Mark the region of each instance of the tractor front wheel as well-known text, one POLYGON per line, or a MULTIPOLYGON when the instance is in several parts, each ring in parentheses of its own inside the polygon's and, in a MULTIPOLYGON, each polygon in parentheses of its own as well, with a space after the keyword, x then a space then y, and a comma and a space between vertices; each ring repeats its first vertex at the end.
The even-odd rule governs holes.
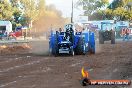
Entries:
POLYGON ((77 54, 85 54, 86 47, 85 46, 83 37, 80 37, 76 50, 77 54), (85 49, 85 50, 84 51, 84 49, 85 49))
POLYGON ((73 57, 75 54, 73 47, 71 47, 70 53, 73 57))
POLYGON ((55 39, 54 43, 55 41, 54 48, 53 47, 54 50, 54 56, 58 56, 59 52, 58 43, 57 35, 55 38, 55 39))
POLYGON ((115 44, 115 32, 113 31, 111 31, 111 44, 115 44))
POLYGON ((89 53, 91 54, 95 54, 95 45, 91 45, 89 42, 89 53))
POLYGON ((99 31, 99 44, 104 44, 103 33, 104 32, 99 31))

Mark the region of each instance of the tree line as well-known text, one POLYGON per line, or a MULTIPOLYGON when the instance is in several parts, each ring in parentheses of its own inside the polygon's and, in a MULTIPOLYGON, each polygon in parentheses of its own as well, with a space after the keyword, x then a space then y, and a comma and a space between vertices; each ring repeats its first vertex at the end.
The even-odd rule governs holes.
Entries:
POLYGON ((132 0, 115 0, 111 3, 109 3, 109 0, 79 0, 77 3, 78 6, 83 6, 84 14, 84 15, 89 17, 89 20, 130 20, 128 21, 132 20, 132 0))
POLYGON ((53 5, 49 6, 46 6, 45 4, 45 0, 0 0, 0 20, 7 20, 11 21, 13 25, 13 29, 15 29, 15 27, 20 25, 23 26, 27 26, 31 27, 33 23, 34 25, 39 20, 45 17, 50 15, 50 17, 56 16, 56 17, 64 19, 62 17, 62 13, 56 9, 55 9, 53 5))

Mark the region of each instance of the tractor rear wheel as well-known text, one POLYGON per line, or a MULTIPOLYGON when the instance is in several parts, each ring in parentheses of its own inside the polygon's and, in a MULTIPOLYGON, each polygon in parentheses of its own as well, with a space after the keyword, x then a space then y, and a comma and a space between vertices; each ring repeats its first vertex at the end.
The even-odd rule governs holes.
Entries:
POLYGON ((83 48, 83 55, 87 54, 86 53, 86 47, 84 43, 83 48))
POLYGON ((104 44, 103 33, 104 32, 99 31, 99 44, 104 44))
POLYGON ((83 54, 84 56, 85 52, 84 47, 85 46, 83 37, 80 37, 76 50, 76 54, 83 54))
POLYGON ((52 56, 53 53, 51 52, 53 51, 52 48, 49 47, 49 56, 52 56))
POLYGON ((111 31, 111 44, 115 44, 115 31, 111 31))
POLYGON ((71 47, 70 50, 70 55, 74 56, 75 54, 73 47, 71 47))
POLYGON ((89 53, 91 54, 95 54, 95 45, 92 45, 90 42, 89 45, 89 53))
POLYGON ((53 52, 54 56, 58 56, 59 52, 58 43, 57 34, 55 37, 54 43, 53 52))
POLYGON ((72 50, 71 53, 72 56, 76 55, 75 54, 74 50, 72 50))

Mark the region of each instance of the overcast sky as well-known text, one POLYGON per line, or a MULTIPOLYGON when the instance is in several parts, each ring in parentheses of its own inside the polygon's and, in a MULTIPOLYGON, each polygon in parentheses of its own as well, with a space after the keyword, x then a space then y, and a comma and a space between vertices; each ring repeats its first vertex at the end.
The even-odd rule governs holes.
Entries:
MULTIPOLYGON (((50 4, 54 4, 55 5, 57 9, 62 11, 64 17, 70 17, 71 15, 72 8, 71 10, 72 6, 72 0, 46 0, 46 4, 49 5, 50 4)), ((75 9, 74 7, 74 16, 75 18, 79 15, 83 13, 83 11, 78 9, 75 9)), ((75 5, 76 1, 79 1, 77 0, 73 0, 75 5)), ((109 1, 111 2, 112 0, 109 1)))

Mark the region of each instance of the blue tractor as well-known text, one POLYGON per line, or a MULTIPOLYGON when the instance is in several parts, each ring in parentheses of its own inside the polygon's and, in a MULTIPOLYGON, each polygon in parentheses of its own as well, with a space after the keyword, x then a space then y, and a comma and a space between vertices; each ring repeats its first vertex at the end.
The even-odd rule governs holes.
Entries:
POLYGON ((104 44, 104 41, 111 41, 111 44, 115 44, 115 30, 111 29, 114 27, 114 23, 108 22, 101 22, 101 30, 99 32, 99 42, 100 44, 104 44))
POLYGON ((92 32, 87 31, 89 30, 84 30, 81 32, 79 32, 75 31, 75 28, 73 24, 67 24, 66 26, 65 24, 64 30, 65 28, 64 32, 58 32, 60 31, 53 32, 52 30, 50 34, 49 45, 49 50, 51 55, 53 55, 57 56, 61 54, 67 54, 75 56, 73 55, 77 54, 83 54, 83 55, 87 53, 88 52, 89 52, 94 54, 95 52, 95 44, 94 33, 92 32))

